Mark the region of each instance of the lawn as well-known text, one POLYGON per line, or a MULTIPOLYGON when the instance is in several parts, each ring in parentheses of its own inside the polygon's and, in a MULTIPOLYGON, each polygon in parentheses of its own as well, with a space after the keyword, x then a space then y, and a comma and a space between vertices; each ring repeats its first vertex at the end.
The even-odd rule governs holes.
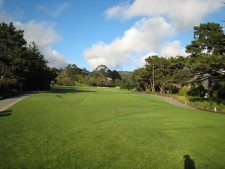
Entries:
POLYGON ((49 92, 41 92, 25 100, 23 100, 8 109, 6 114, 0 116, 0 169, 64 169, 99 169, 103 168, 112 169, 190 169, 225 169, 225 115, 197 110, 192 110, 174 106, 157 97, 152 95, 140 94, 115 88, 65 87, 49 92), (183 155, 189 155, 190 159, 186 158, 186 163, 183 155), (184 163, 191 165, 185 168, 184 163))

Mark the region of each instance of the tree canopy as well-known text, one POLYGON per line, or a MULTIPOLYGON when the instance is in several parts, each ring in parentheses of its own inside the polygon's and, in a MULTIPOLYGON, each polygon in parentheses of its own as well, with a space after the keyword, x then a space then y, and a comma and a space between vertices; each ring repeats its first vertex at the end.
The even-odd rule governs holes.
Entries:
POLYGON ((203 24, 194 27, 194 39, 186 48, 186 52, 190 53, 190 57, 181 57, 183 56, 164 58, 166 57, 154 56, 150 56, 145 60, 146 64, 144 68, 137 69, 133 72, 132 81, 134 87, 138 90, 148 90, 153 92, 158 91, 162 93, 167 91, 174 92, 174 88, 179 88, 192 77, 197 74, 203 74, 207 73, 218 78, 224 78, 224 75, 219 74, 218 72, 225 69, 225 36, 221 26, 216 23, 211 23, 203 24))
POLYGON ((55 78, 51 71, 51 69, 47 66, 47 62, 44 57, 39 50, 37 46, 34 42, 28 45, 24 37, 22 30, 17 30, 12 23, 8 24, 2 22, 0 25, 0 87, 1 91, 10 89, 23 90, 33 90, 48 89, 51 80, 55 78))
POLYGON ((195 26, 194 29, 194 39, 191 43, 190 45, 187 45, 186 50, 186 52, 191 54, 192 57, 196 57, 204 53, 216 55, 223 55, 225 52, 225 36, 222 28, 219 24, 215 23, 208 23, 206 24, 202 23, 198 26, 195 26))

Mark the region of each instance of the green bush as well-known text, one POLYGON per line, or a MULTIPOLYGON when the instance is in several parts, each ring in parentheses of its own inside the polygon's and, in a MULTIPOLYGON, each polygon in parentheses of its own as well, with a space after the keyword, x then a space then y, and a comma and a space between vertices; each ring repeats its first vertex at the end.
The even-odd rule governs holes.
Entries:
POLYGON ((198 87, 196 87, 192 86, 190 90, 187 92, 187 94, 193 96, 204 97, 206 92, 207 92, 207 91, 201 83, 198 87))
POLYGON ((130 90, 134 88, 132 84, 128 81, 124 82, 123 82, 120 87, 122 89, 126 89, 130 90))
POLYGON ((222 87, 222 89, 219 94, 219 98, 224 99, 225 99, 225 83, 222 87))
POLYGON ((179 95, 184 96, 186 96, 188 91, 189 91, 189 88, 186 86, 185 86, 180 90, 179 95))

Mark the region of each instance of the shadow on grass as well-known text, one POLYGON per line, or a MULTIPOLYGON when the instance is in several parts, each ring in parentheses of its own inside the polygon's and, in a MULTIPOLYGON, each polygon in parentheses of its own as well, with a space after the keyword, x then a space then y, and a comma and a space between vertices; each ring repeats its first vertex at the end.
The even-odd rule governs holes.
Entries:
POLYGON ((62 94, 66 93, 64 94, 69 93, 82 93, 87 92, 85 93, 92 92, 97 92, 95 91, 89 90, 75 89, 74 89, 70 87, 64 87, 62 88, 55 88, 50 91, 50 93, 61 94, 62 94))
POLYGON ((12 113, 11 114, 12 110, 6 110, 4 111, 0 111, 0 117, 10 116, 12 113))
POLYGON ((184 158, 184 169, 196 169, 194 161, 191 159, 189 155, 185 155, 183 156, 184 158))

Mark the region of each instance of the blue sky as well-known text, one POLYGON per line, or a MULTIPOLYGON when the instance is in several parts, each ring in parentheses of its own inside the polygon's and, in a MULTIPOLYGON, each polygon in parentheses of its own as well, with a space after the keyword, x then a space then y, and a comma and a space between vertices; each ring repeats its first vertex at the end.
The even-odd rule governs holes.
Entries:
POLYGON ((8 23, 13 22, 15 26, 19 29, 25 30, 24 35, 28 42, 35 41, 44 55, 49 62, 49 66, 64 67, 68 64, 76 64, 81 68, 86 67, 89 71, 101 64, 104 64, 112 69, 123 70, 132 70, 145 65, 144 59, 151 55, 157 55, 165 57, 181 55, 186 57, 185 46, 190 43, 193 38, 193 27, 203 22, 215 22, 220 23, 223 27, 224 23, 220 21, 225 19, 225 5, 221 3, 221 0, 90 0, 40 0, 36 1, 20 0, 0 0, 0 21, 8 23))

